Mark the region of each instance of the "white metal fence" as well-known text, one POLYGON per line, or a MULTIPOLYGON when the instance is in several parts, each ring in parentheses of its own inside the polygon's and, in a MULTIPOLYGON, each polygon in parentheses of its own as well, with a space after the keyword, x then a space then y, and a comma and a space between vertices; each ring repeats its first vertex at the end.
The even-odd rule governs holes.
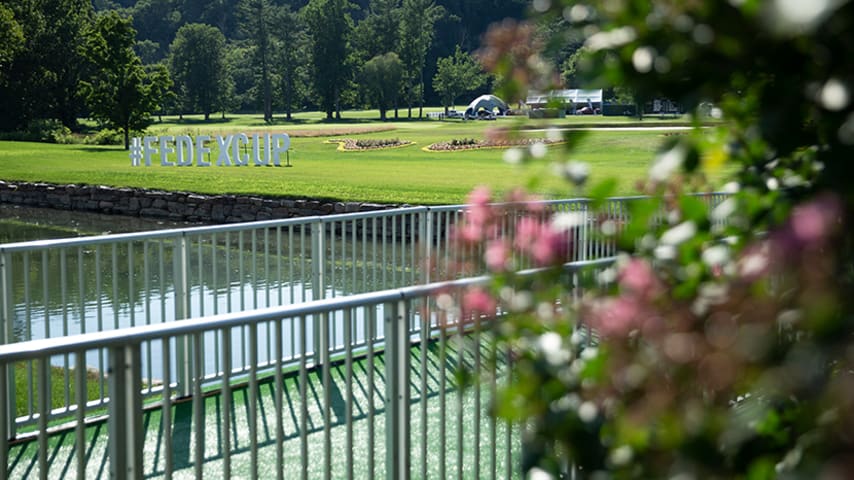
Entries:
MULTIPOLYGON (((9 393, 17 369, 27 369, 34 382, 35 430, 20 433, 18 444, 0 443, 0 478, 34 475, 44 478, 73 475, 83 479, 101 475, 106 464, 112 478, 231 476, 293 478, 509 478, 518 476, 519 454, 518 432, 483 414, 497 383, 462 391, 456 384, 453 371, 463 364, 477 367, 488 353, 480 351, 490 345, 478 319, 463 319, 446 314, 434 304, 437 293, 455 294, 464 287, 487 281, 484 277, 213 316, 0 346, 0 388, 9 393), (175 443, 177 407, 188 392, 190 416, 186 460, 176 465, 175 443), (157 351, 164 365, 163 377, 148 385, 143 375, 146 351, 157 351), (219 360, 217 383, 211 386, 204 369, 210 336, 215 338, 219 360), (93 453, 92 425, 100 418, 107 423, 101 454, 93 453), (51 421, 62 413, 70 428, 67 443, 57 438, 61 427, 51 421), (234 358, 243 341, 247 342, 248 368, 234 358), (93 386, 105 392, 100 401, 89 401, 86 392, 93 386), (105 357, 104 369, 92 370, 89 358, 105 357), (342 342, 336 342, 331 325, 341 321, 342 342), (177 378, 185 374, 189 391, 177 391, 177 378), (66 398, 56 404, 51 396, 58 384, 66 398), (265 362, 258 355, 271 343, 273 356, 265 362), (305 333, 317 327, 319 350, 305 333), (185 363, 175 364, 174 351, 185 349, 185 363), (54 367, 59 359, 70 364, 68 369, 54 367), (288 354, 286 344, 296 341, 295 349, 288 354), (216 394, 216 402, 206 401, 206 395, 216 394), (146 417, 157 423, 143 427, 146 417), (235 342, 235 331, 246 333, 235 342), (160 414, 145 416, 154 407, 160 414)), ((583 268, 604 268, 611 259, 571 264, 567 269, 567 285, 577 284, 583 268)), ((0 425, 14 425, 8 413, 15 398, 0 395, 0 425)), ((494 378, 501 378, 500 363, 494 369, 494 378)))
MULTIPOLYGON (((250 379, 248 391, 257 392, 258 371, 276 372, 278 386, 283 369, 303 372, 329 365, 335 359, 365 358, 372 365, 375 348, 382 349, 395 335, 410 338, 442 336, 426 297, 405 304, 406 333, 381 320, 402 307, 387 300, 388 290, 426 283, 443 277, 438 265, 455 256, 452 228, 464 214, 464 206, 410 208, 387 211, 94 237, 0 245, 0 342, 12 357, 4 357, 0 419, 9 439, 25 439, 35 431, 39 439, 39 472, 48 454, 42 452, 48 426, 58 422, 86 420, 88 414, 116 408, 117 402, 134 402, 113 416, 133 411, 145 400, 188 398, 199 403, 202 389, 229 386, 235 378, 250 379), (142 391, 119 398, 114 384, 123 368, 130 368, 142 391), (349 302, 370 297, 351 295, 384 290, 370 304, 348 309, 349 302), (325 311, 311 310, 321 304, 305 301, 342 300, 341 306, 325 311), (59 388, 49 395, 51 373, 73 388, 59 388), (138 339, 130 345, 120 340, 127 336, 138 339), (205 318, 198 322, 176 322, 188 318, 205 318), (205 325, 212 317, 218 328, 205 325)), ((597 230, 606 220, 619 227, 629 219, 632 203, 645 200, 640 197, 612 199, 594 214, 586 200, 546 201, 544 212, 579 212, 584 221, 571 232, 575 263, 606 259, 615 253, 615 245, 599 236, 597 230)), ((712 207, 727 198, 721 193, 702 196, 712 207)), ((434 391, 444 399, 445 384, 434 391)), ((204 460, 204 450, 193 457, 204 460)), ((173 468, 164 463, 162 473, 173 468)))

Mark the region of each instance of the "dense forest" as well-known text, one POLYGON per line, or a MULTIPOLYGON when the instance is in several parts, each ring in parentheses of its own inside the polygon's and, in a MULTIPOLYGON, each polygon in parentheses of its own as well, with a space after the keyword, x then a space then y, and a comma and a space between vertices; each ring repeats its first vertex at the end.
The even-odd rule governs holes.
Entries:
POLYGON ((294 111, 321 110, 330 118, 339 118, 343 109, 372 107, 401 116, 420 116, 423 105, 450 105, 491 89, 494 78, 483 72, 474 57, 489 26, 506 18, 520 19, 526 15, 526 0, 117 0, 0 0, 0 103, 3 107, 0 131, 26 130, 35 122, 55 121, 75 131, 80 117, 89 116, 116 130, 139 128, 148 117, 165 114, 222 114, 237 112, 262 112, 268 121, 274 114, 288 119, 294 111))

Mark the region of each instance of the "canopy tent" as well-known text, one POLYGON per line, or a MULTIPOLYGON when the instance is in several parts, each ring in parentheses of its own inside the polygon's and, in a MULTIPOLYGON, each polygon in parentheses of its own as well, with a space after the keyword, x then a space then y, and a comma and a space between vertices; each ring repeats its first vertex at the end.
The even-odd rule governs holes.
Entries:
POLYGON ((548 93, 538 93, 532 92, 526 99, 526 104, 532 108, 544 108, 550 100, 556 100, 566 104, 589 106, 597 105, 601 106, 603 94, 603 89, 568 89, 564 90, 555 90, 548 93))
POLYGON ((496 108, 499 114, 503 115, 506 114, 509 108, 505 102, 499 98, 493 95, 482 95, 471 102, 465 111, 465 117, 474 117, 482 109, 492 113, 496 108))

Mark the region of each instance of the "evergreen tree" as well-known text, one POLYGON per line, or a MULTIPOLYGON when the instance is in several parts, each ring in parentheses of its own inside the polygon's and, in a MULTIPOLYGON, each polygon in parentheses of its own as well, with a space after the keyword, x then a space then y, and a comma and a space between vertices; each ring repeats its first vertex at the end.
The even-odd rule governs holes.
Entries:
POLYGON ((326 112, 327 119, 333 119, 333 111, 340 120, 340 107, 341 95, 351 76, 350 39, 353 29, 353 22, 349 12, 351 6, 347 0, 310 0, 302 12, 311 40, 311 58, 313 85, 319 100, 322 110, 326 112))
POLYGON ((277 53, 274 58, 277 65, 282 104, 288 121, 292 120, 292 110, 298 98, 298 81, 302 69, 301 60, 305 58, 307 38, 304 28, 296 12, 292 11, 289 6, 285 5, 277 9, 275 17, 275 26, 273 33, 277 53))
POLYGON ((254 47, 254 62, 257 73, 257 86, 265 122, 272 122, 272 62, 271 33, 273 29, 274 7, 269 0, 243 0, 240 4, 239 9, 241 21, 241 30, 254 47))
POLYGON ((400 0, 371 0, 367 15, 355 26, 353 41, 359 60, 364 61, 389 52, 395 51, 399 45, 400 23, 400 0))
POLYGON ((412 118, 412 105, 417 102, 419 109, 419 118, 422 114, 424 83, 424 72, 426 57, 434 36, 434 24, 446 13, 443 7, 437 6, 433 0, 403 0, 401 13, 399 54, 404 67, 404 93, 408 108, 408 117, 412 118))

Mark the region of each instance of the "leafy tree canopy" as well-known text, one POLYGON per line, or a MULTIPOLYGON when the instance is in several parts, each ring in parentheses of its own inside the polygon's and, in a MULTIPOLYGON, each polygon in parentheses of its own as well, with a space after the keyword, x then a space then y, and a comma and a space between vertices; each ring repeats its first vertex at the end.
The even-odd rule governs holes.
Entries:
POLYGON ((168 77, 164 69, 159 69, 151 74, 146 73, 138 56, 133 49, 136 33, 130 20, 113 11, 98 15, 93 26, 86 33, 86 40, 81 49, 83 55, 92 64, 93 74, 88 80, 81 82, 82 92, 90 109, 92 116, 108 127, 124 132, 125 148, 129 147, 129 135, 131 130, 142 130, 151 123, 151 115, 156 109, 162 94, 169 86, 168 77))
MULTIPOLYGON (((545 21, 560 19, 586 38, 576 74, 597 86, 619 86, 642 98, 672 98, 688 106, 697 129, 665 140, 642 186, 653 198, 615 216, 605 203, 616 182, 605 180, 586 186, 590 211, 547 223, 521 205, 511 218, 523 217, 509 239, 496 237, 510 215, 489 205, 489 193, 474 191, 465 232, 472 251, 492 253, 466 261, 487 262, 495 277, 491 290, 469 292, 463 312, 512 311, 494 332, 502 358, 513 358, 508 387, 498 394, 496 413, 525 426, 525 468, 532 477, 553 478, 849 478, 854 474, 854 374, 854 189, 850 180, 854 174, 854 42, 854 2, 607 0, 580 3, 569 1, 537 2, 545 21), (590 281, 576 286, 562 268, 572 247, 566 242, 582 228, 618 245, 622 252, 613 268, 591 272, 590 281), (702 173, 729 163, 735 172, 727 200, 709 201, 685 194, 707 188, 702 173), (511 270, 517 258, 526 258, 546 268, 539 278, 520 281, 511 270), (554 308, 554 299, 579 298, 554 308)), ((541 65, 548 54, 536 40, 536 29, 529 23, 509 22, 492 30, 483 59, 504 76, 505 97, 522 94, 526 87, 548 87, 555 77, 541 65)), ((566 135, 570 159, 555 171, 582 186, 587 174, 572 150, 579 133, 566 135)))
POLYGON ((440 95, 447 114, 448 106, 454 105, 457 98, 464 93, 476 90, 486 83, 487 78, 480 64, 469 54, 457 47, 453 55, 438 60, 436 74, 433 79, 434 88, 440 95))
POLYGON ((353 30, 353 22, 349 12, 353 6, 346 0, 311 0, 301 12, 311 40, 311 62, 315 91, 319 98, 319 102, 328 119, 333 119, 333 112, 340 118, 341 96, 352 74, 350 37, 353 30))
POLYGON ((364 64, 362 71, 362 79, 372 98, 374 104, 380 111, 380 120, 386 120, 386 111, 394 104, 399 88, 402 75, 403 65, 396 53, 391 52, 376 56, 364 64))
POLYGON ((216 27, 202 24, 185 24, 178 32, 175 40, 170 47, 169 63, 171 75, 178 88, 183 106, 191 111, 201 111, 207 120, 214 109, 220 106, 219 99, 224 95, 227 83, 224 60, 225 54, 225 38, 216 27))

